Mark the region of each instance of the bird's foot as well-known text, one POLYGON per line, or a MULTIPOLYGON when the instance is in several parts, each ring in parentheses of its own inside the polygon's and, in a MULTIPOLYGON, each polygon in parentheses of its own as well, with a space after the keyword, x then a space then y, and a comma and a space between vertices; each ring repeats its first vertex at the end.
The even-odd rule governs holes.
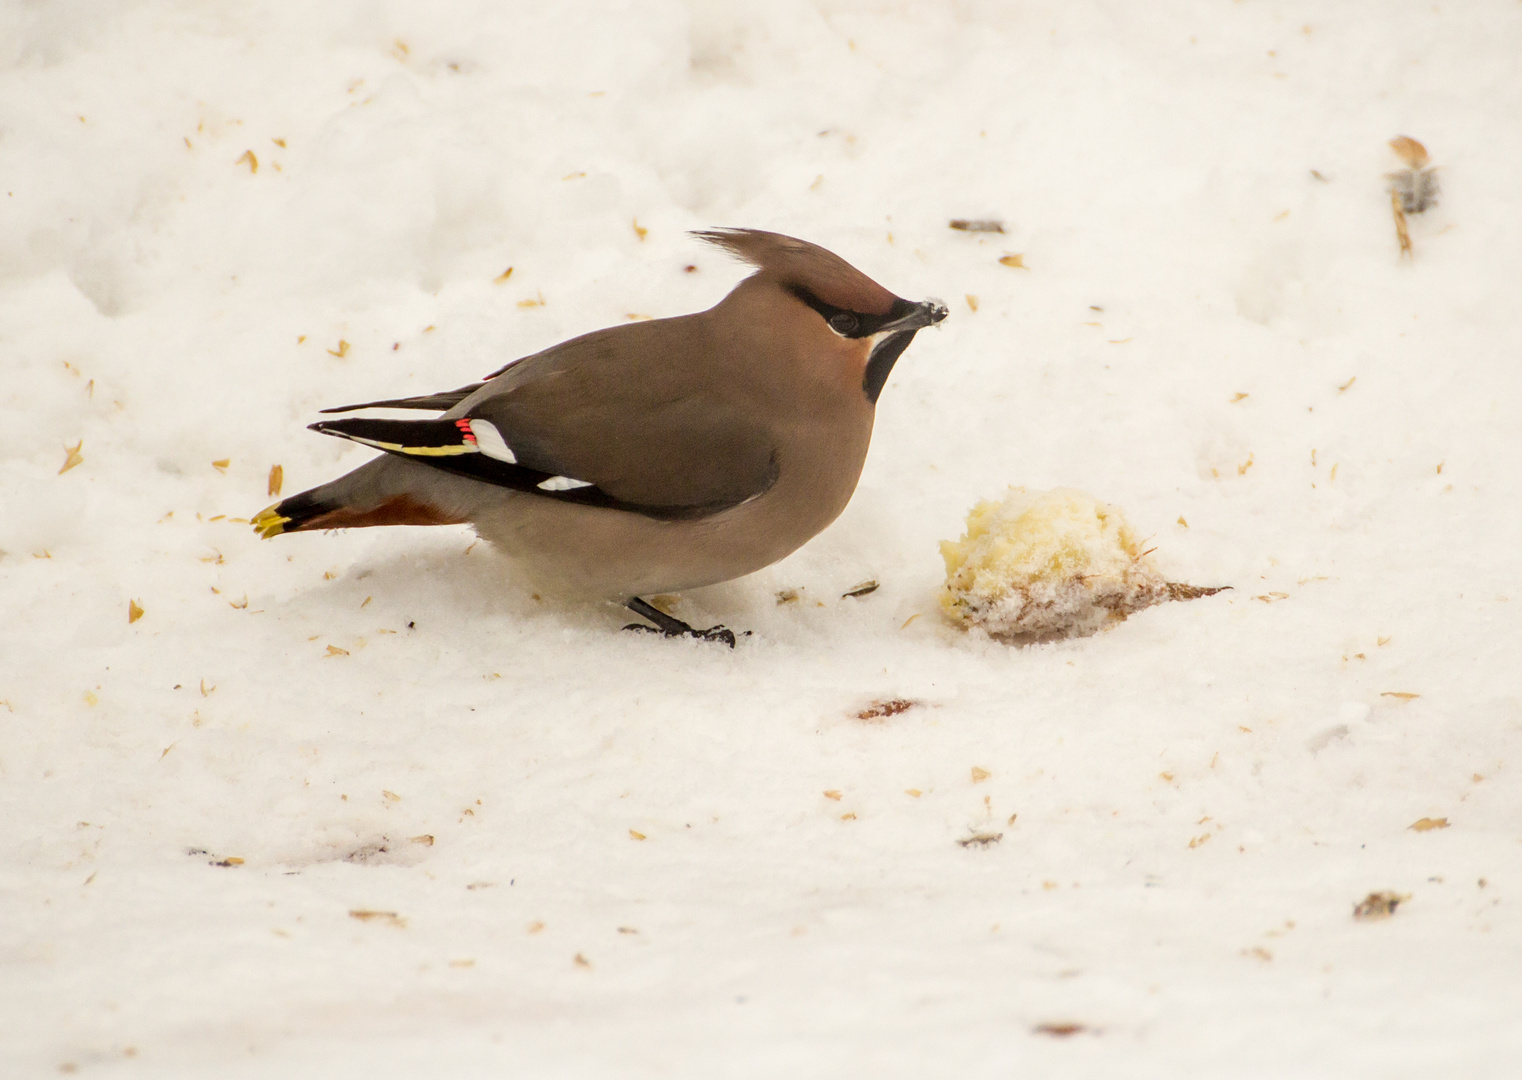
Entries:
POLYGON ((627 631, 658 633, 668 637, 689 636, 699 640, 720 642, 732 649, 736 646, 736 637, 733 631, 721 625, 700 630, 659 610, 647 602, 636 597, 626 603, 626 607, 655 624, 650 626, 639 623, 628 624, 623 629, 627 631))

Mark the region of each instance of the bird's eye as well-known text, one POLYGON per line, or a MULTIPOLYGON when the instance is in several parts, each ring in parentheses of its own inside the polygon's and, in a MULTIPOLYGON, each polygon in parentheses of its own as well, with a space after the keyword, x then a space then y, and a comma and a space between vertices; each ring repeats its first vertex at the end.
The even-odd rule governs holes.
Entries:
POLYGON ((829 317, 828 324, 833 331, 842 336, 849 336, 857 330, 859 323, 857 316, 848 312, 839 312, 829 317))

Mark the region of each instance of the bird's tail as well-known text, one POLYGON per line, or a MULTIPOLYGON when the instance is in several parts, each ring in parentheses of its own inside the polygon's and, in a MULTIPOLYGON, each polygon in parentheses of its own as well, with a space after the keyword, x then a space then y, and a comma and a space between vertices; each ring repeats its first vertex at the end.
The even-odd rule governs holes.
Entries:
POLYGON ((473 482, 387 455, 330 482, 292 496, 259 512, 251 521, 255 530, 266 539, 290 532, 387 525, 438 525, 466 523, 475 493, 460 487, 473 482))

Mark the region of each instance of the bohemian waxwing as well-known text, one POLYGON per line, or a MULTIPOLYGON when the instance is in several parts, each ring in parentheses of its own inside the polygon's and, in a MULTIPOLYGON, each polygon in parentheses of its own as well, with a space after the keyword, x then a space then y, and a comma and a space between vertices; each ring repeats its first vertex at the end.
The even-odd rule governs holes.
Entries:
POLYGON ((478 382, 452 391, 325 410, 332 413, 379 407, 441 411, 438 420, 351 419, 321 421, 310 428, 385 451, 385 455, 335 480, 286 499, 253 518, 259 535, 363 526, 472 523, 478 534, 499 545, 547 589, 620 601, 666 632, 735 642, 722 626, 700 632, 654 608, 639 597, 705 586, 754 572, 790 554, 836 519, 853 495, 868 450, 877 399, 891 370, 918 330, 946 318, 946 306, 901 300, 834 254, 811 243, 759 230, 727 229, 695 233, 757 269, 707 312, 601 329, 512 362, 478 382))

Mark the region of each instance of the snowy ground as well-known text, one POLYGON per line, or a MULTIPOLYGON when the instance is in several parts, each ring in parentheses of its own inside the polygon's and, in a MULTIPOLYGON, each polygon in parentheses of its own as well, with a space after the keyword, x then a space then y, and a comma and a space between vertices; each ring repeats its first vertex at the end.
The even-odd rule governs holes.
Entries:
POLYGON ((0 8, 0 1040, 4 1076, 1129 1076, 1494 1077, 1522 1075, 1522 706, 1516 674, 1521 468, 1516 313, 1522 278, 1522 3, 888 3, 84 3, 0 8), (735 650, 621 634, 618 611, 534 601, 463 527, 256 539, 246 524, 278 462, 288 495, 365 460, 367 451, 302 430, 326 404, 450 387, 577 332, 715 303, 741 270, 684 233, 710 224, 775 228, 827 245, 903 296, 948 299, 953 317, 918 339, 888 384, 863 485, 842 520, 794 557, 750 579, 684 597, 680 614, 755 631, 735 650), (1148 611, 1095 638, 1019 651, 966 637, 937 615, 938 540, 958 536, 967 507, 1009 485, 1081 487, 1125 508, 1172 579, 1236 591, 1148 611), (1384 180, 1400 133, 1423 139, 1442 171, 1442 204, 1410 222, 1415 259, 1400 260, 1384 180), (1355 922, 1352 905, 1376 889, 1410 895, 1389 920, 1355 922), (1005 237, 951 232, 950 218, 1002 217, 1005 237), (921 703, 876 724, 855 717, 873 699, 921 703), (839 595, 869 576, 883 587, 862 600, 839 595))

